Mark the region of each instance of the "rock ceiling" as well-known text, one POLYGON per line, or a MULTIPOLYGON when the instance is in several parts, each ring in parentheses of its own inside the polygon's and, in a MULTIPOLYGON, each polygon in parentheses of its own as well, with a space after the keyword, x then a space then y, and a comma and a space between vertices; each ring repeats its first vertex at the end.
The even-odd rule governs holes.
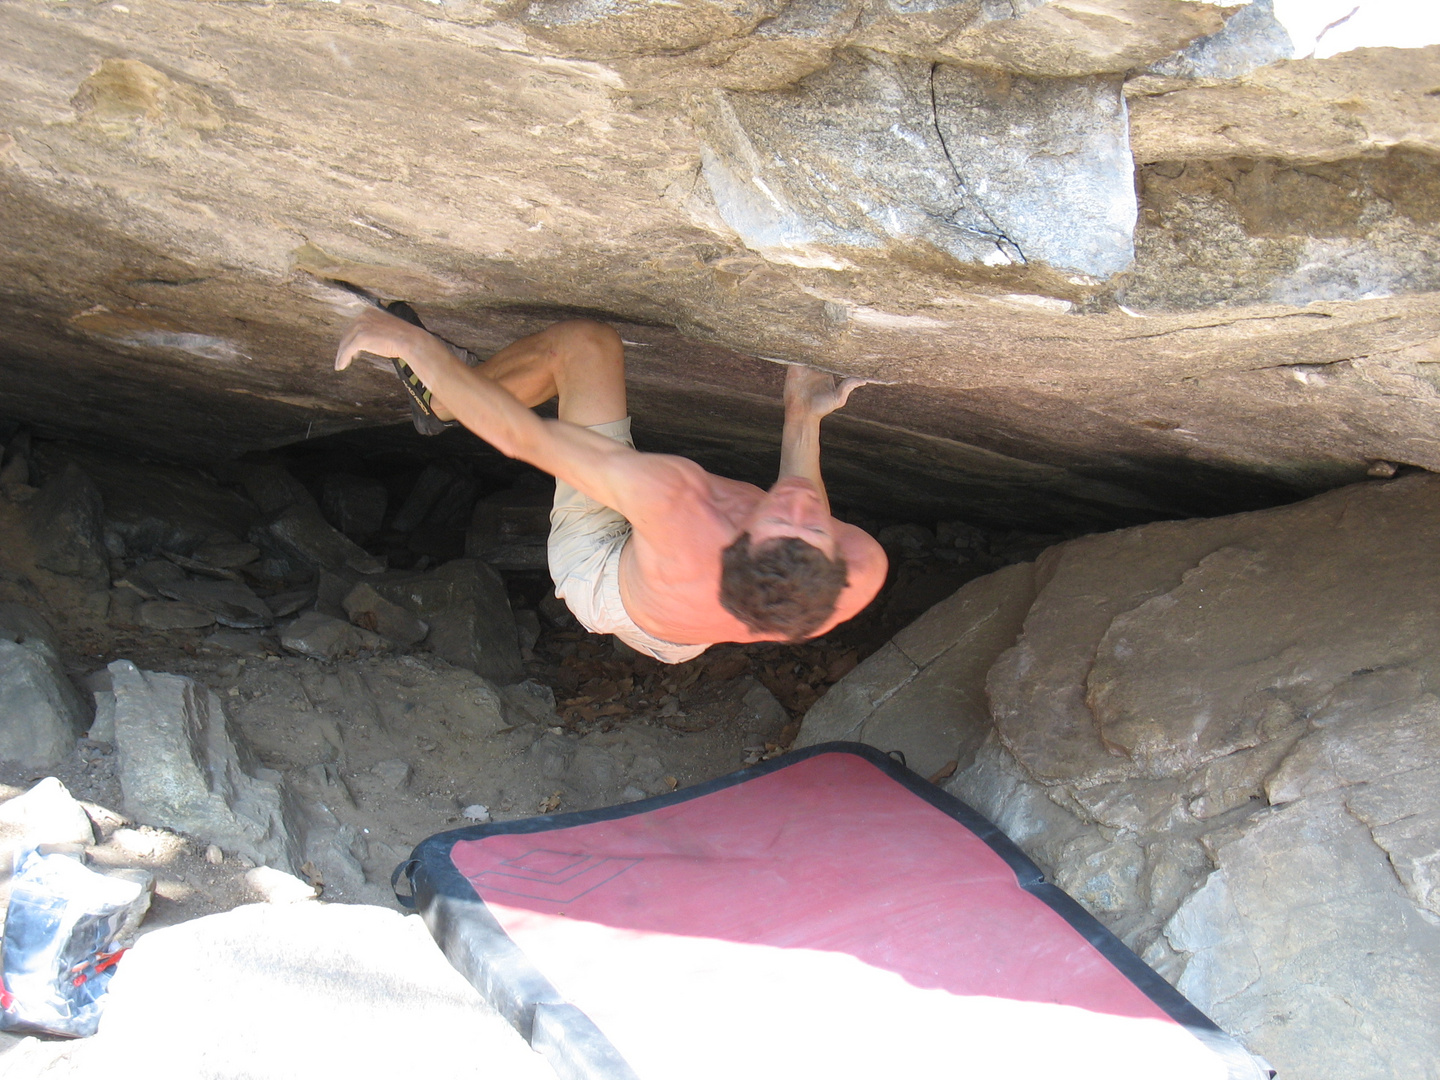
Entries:
POLYGON ((55 435, 196 463, 404 419, 404 400, 384 371, 332 372, 333 343, 359 301, 334 281, 412 301, 436 332, 480 352, 569 312, 613 320, 629 343, 633 406, 642 447, 689 453, 712 467, 761 480, 778 447, 778 358, 876 378, 827 428, 827 470, 837 499, 890 513, 1071 529, 1264 505, 1402 467, 1440 470, 1440 51, 1415 20, 1399 49, 1372 37, 1334 56, 1325 37, 1354 4, 1310 3, 1304 26, 1285 0, 1223 6, 1194 0, 677 0, 226 2, 0 2, 0 418, 55 435))

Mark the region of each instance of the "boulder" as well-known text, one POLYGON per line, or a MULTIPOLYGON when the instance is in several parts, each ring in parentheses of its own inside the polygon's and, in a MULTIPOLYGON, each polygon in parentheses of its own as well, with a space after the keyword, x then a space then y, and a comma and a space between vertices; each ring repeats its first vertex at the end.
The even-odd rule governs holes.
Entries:
POLYGON ((326 475, 321 486, 321 507, 326 519, 340 531, 348 536, 364 537, 380 532, 383 525, 389 497, 385 485, 380 481, 345 473, 334 473, 326 475))
POLYGON ((47 468, 58 468, 61 461, 73 461, 91 478, 103 500, 106 543, 124 549, 112 551, 111 555, 135 557, 170 552, 191 556, 200 545, 212 542, 233 542, 245 533, 259 516, 254 505, 238 492, 219 486, 214 477, 199 469, 176 466, 154 461, 136 462, 127 456, 74 446, 65 447, 62 458, 42 444, 37 449, 37 460, 47 468))
POLYGON ((432 508, 457 477, 455 467, 443 462, 431 462, 424 467, 411 486, 393 519, 392 526, 399 532, 410 532, 425 520, 432 508))
POLYGON ((303 861, 296 812, 278 774, 261 768, 247 748, 235 740, 219 696, 185 676, 143 671, 127 660, 118 660, 109 665, 115 699, 114 729, 125 814, 138 822, 182 832, 257 862, 293 872, 303 861))
POLYGON ((79 577, 96 584, 109 585, 109 558, 104 541, 104 508, 100 493, 85 472, 73 462, 68 462, 45 483, 27 508, 26 524, 36 547, 35 565, 62 575, 79 577))
POLYGON ((275 514, 293 505, 318 506, 313 495, 278 462, 267 458, 248 458, 228 463, 219 470, 220 477, 241 485, 249 499, 265 515, 275 514))
POLYGON ((0 759, 31 768, 44 768, 57 764, 67 756, 92 717, 68 676, 53 642, 53 631, 42 616, 20 604, 0 605, 0 759))
POLYGON ((267 627, 275 621, 273 611, 249 587, 238 581, 183 578, 156 584, 158 591, 163 595, 209 612, 213 620, 231 628, 248 629, 267 627))
POLYGON ((410 611, 429 625, 428 646, 437 656, 502 685, 518 682, 524 677, 515 622, 503 580, 493 568, 477 559, 458 559, 428 573, 396 575, 373 581, 374 588, 385 598, 410 611))
POLYGON ((528 570, 544 570, 548 568, 547 545, 550 526, 549 513, 554 500, 553 489, 535 491, 507 491, 483 499, 475 505, 466 536, 465 554, 469 557, 480 558, 503 571, 528 570))
POLYGON ((301 564, 315 569, 348 570, 362 574, 379 574, 386 568, 385 559, 371 555, 326 522, 318 507, 311 503, 292 503, 270 520, 265 528, 268 535, 287 555, 301 564))
POLYGON ((1071 541, 960 589, 842 679, 806 716, 798 742, 854 737, 886 750, 899 748, 922 775, 948 754, 958 765, 945 787, 992 819, 1067 890, 1209 1014, 1289 1077, 1426 1075, 1440 1029, 1428 1002, 1440 979, 1440 662, 1430 644, 1440 635, 1440 477, 1415 475, 1352 486, 1292 506, 1220 519, 1166 522, 1071 541))
POLYGON ((378 652, 386 650, 391 646, 386 639, 369 630, 318 612, 308 612, 281 629, 280 642, 288 650, 317 660, 334 661, 358 655, 362 651, 378 652))
POLYGON ((403 649, 413 646, 424 640, 429 630, 429 626, 403 607, 386 599, 368 582, 360 582, 345 595, 342 605, 351 622, 357 626, 379 634, 403 649))

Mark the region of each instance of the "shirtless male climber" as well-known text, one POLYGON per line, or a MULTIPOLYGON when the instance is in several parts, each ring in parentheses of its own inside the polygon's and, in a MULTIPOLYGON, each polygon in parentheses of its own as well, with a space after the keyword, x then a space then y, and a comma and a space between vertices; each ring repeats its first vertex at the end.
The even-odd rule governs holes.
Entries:
POLYGON ((819 466, 820 419, 842 406, 860 379, 843 380, 802 365, 787 369, 780 475, 771 490, 711 474, 687 458, 636 451, 630 436, 622 340, 612 328, 587 319, 562 322, 513 343, 476 367, 469 366, 439 337, 386 311, 370 308, 352 323, 339 344, 335 367, 343 371, 360 352, 393 360, 418 407, 443 421, 456 420, 507 456, 532 464, 557 478, 547 555, 557 594, 588 630, 615 635, 633 648, 668 664, 693 659, 714 642, 805 641, 856 615, 874 597, 886 578, 887 557, 872 536, 832 517, 819 466), (543 419, 530 409, 558 395, 558 420, 543 419))

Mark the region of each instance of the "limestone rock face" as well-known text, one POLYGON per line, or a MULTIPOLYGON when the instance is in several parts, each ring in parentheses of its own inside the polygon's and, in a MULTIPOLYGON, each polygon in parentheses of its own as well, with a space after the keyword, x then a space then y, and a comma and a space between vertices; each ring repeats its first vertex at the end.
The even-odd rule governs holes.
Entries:
POLYGON ((1440 700, 1440 481, 1417 476, 1347 487, 1293 506, 1217 519, 1160 523, 1072 541, 963 587, 844 678, 806 716, 799 742, 848 737, 904 753, 925 776, 957 762, 946 788, 990 817, 1066 889, 1216 1020, 1289 1077, 1432 1075, 1439 1028, 1430 1002, 1440 983, 1440 700))
POLYGON ((345 322, 364 302, 334 281, 414 304, 431 328, 481 356, 561 315, 582 312, 611 320, 630 344, 631 404, 641 448, 684 453, 742 479, 773 478, 780 376, 767 357, 882 379, 827 424, 827 473, 835 500, 894 516, 974 519, 1037 531, 1078 530, 1261 507, 1362 479, 1370 468, 1440 467, 1435 427, 1440 219, 1440 43, 1394 3, 1220 4, 1196 0, 794 0, 493 4, 473 0, 251 5, 140 0, 122 5, 6 5, 0 73, 0 290, 0 419, 195 464, 406 417, 389 366, 335 375, 328 362, 345 322))

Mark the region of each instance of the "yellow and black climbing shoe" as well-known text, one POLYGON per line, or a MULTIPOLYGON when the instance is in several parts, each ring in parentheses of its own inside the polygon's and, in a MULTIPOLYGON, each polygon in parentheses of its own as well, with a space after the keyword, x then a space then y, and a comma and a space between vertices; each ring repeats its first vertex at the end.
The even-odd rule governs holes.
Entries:
MULTIPOLYGON (((421 435, 435 435, 455 425, 455 421, 443 421, 435 413, 432 406, 432 393, 409 366, 398 358, 393 358, 394 367, 410 400, 413 424, 421 435)), ((423 323, 410 305, 403 301, 394 301, 383 306, 387 312, 423 329, 423 323)))

